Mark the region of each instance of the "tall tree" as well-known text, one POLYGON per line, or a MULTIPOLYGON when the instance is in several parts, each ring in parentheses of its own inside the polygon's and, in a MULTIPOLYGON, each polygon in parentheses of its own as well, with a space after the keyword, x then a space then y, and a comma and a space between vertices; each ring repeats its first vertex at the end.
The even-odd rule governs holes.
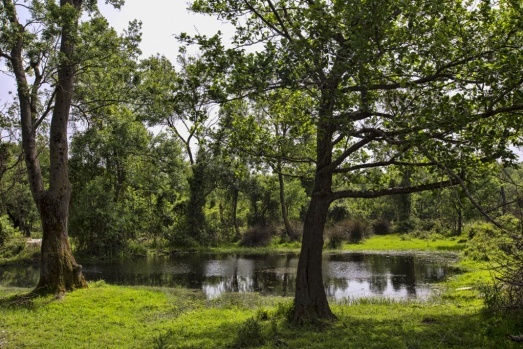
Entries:
POLYGON ((148 113, 144 117, 149 123, 166 125, 183 144, 191 166, 192 174, 189 180, 189 186, 190 194, 187 206, 186 221, 183 228, 198 244, 205 245, 209 244, 213 238, 206 222, 204 211, 207 195, 215 188, 215 182, 210 171, 210 167, 212 152, 209 151, 207 144, 212 122, 210 109, 213 102, 211 98, 211 89, 213 78, 212 71, 197 57, 188 56, 182 47, 181 53, 178 57, 179 71, 164 57, 152 57, 142 62, 142 68, 144 72, 143 89, 148 92, 142 96, 145 101, 150 95, 152 102, 146 110, 148 113))
POLYGON ((514 139, 519 127, 516 117, 523 107, 521 75, 516 73, 521 65, 522 39, 516 21, 507 20, 505 2, 494 8, 486 1, 476 7, 464 1, 438 2, 426 0, 407 1, 397 0, 380 1, 344 0, 325 1, 313 0, 196 0, 191 7, 196 11, 216 15, 233 23, 237 30, 232 49, 227 49, 215 38, 197 37, 186 40, 199 43, 209 64, 229 74, 228 87, 232 97, 258 94, 269 89, 282 88, 305 91, 315 101, 310 116, 316 131, 316 168, 311 200, 305 219, 301 253, 297 273, 294 315, 295 322, 335 318, 329 307, 323 286, 321 261, 324 227, 329 207, 333 201, 345 198, 367 198, 410 193, 458 184, 465 186, 460 169, 473 167, 497 157, 513 158, 507 146, 514 139), (410 186, 389 187, 380 179, 378 168, 398 168, 413 168, 410 186), (369 174, 378 178, 372 185, 358 183, 358 179, 369 174), (433 172, 433 176, 416 176, 413 171, 420 168, 433 172), (250 45, 257 45, 249 54, 244 48, 250 45))
MULTIPOLYGON (((60 294, 79 288, 87 287, 81 268, 73 256, 69 245, 67 228, 71 190, 68 174, 68 145, 67 130, 75 78, 77 71, 79 58, 75 54, 78 32, 78 24, 83 9, 95 10, 96 3, 92 1, 75 0, 47 1, 33 1, 30 5, 17 3, 11 0, 3 0, 0 6, 0 56, 7 61, 16 79, 22 135, 22 144, 32 195, 40 215, 43 233, 40 274, 40 278, 35 292, 60 294), (44 182, 36 145, 36 129, 49 114, 51 116, 49 144, 50 160, 48 186, 44 182), (20 23, 18 11, 22 8, 29 13, 30 18, 26 24, 20 23), (44 103, 41 103, 42 89, 50 85, 52 89, 44 103), (27 76, 29 71, 34 77, 31 83, 27 76), (56 42, 60 48, 55 50, 56 42)), ((117 7, 121 1, 112 1, 117 7)))

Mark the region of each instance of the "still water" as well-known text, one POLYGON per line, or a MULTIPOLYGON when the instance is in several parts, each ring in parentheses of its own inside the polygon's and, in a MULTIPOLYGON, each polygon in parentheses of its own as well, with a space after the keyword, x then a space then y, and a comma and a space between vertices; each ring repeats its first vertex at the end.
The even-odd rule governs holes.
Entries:
MULTIPOLYGON (((256 292, 273 295, 292 296, 294 293, 298 256, 293 254, 242 255, 234 254, 224 255, 202 254, 178 254, 170 258, 146 259, 106 264, 84 265, 84 274, 88 280, 98 280, 102 279, 111 284, 128 285, 144 285, 168 287, 180 286, 203 291, 207 298, 215 298, 226 292, 256 292)), ((434 283, 442 281, 452 273, 450 265, 454 258, 450 255, 430 254, 360 253, 345 253, 325 254, 323 258, 323 271, 325 288, 329 298, 337 299, 381 296, 398 299, 424 299, 431 295, 434 283)), ((34 267, 0 267, 0 286, 9 287, 34 287, 38 280, 38 269, 34 267)))

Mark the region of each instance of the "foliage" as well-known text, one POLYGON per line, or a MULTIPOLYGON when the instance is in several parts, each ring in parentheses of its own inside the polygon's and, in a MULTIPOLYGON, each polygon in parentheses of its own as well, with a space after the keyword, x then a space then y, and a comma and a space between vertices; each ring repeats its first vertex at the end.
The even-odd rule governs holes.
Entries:
POLYGON ((244 323, 240 325, 237 331, 236 337, 232 345, 233 348, 249 348, 258 347, 264 344, 265 340, 262 333, 261 328, 259 321, 253 318, 248 318, 244 323))
MULTIPOLYGON (((495 250, 490 252, 488 258, 495 263, 494 271, 496 276, 496 282, 492 285, 484 289, 484 297, 487 308, 494 311, 505 311, 509 310, 521 311, 523 308, 523 235, 521 228, 521 221, 513 216, 509 215, 504 215, 501 219, 504 230, 490 236, 496 240, 497 245, 495 245, 500 251, 495 250)), ((472 240, 476 239, 480 232, 476 232, 472 240)))
POLYGON ((481 261, 495 261, 506 256, 506 253, 509 252, 511 243, 509 235, 493 225, 492 223, 480 221, 468 224, 465 228, 465 233, 470 237, 463 254, 469 259, 481 261))
POLYGON ((15 230, 11 225, 9 221, 8 217, 3 215, 4 216, 0 216, 0 247, 3 247, 6 241, 10 239, 14 234, 15 230))
MULTIPOLYGON (((22 153, 21 144, 13 142, 14 143, 1 143, 0 148, 0 214, 4 214, 8 216, 12 226, 21 231, 28 237, 32 234, 34 229, 38 226, 38 213, 32 197, 26 176, 26 170, 21 158, 19 155, 22 153)), ((38 135, 38 145, 42 148, 47 141, 45 135, 38 135)), ((45 158, 46 150, 42 150, 42 158, 45 158)))
POLYGON ((420 225, 420 220, 414 217, 410 217, 410 218, 403 220, 400 221, 394 224, 394 231, 398 233, 407 233, 416 230, 420 225))
POLYGON ((344 241, 347 241, 347 232, 346 230, 342 228, 337 226, 332 226, 334 227, 329 227, 325 229, 324 235, 326 236, 327 240, 327 248, 334 249, 340 249, 344 241))
POLYGON ((352 244, 356 244, 361 242, 369 235, 370 231, 369 227, 367 223, 361 220, 354 219, 352 220, 345 220, 337 223, 331 226, 326 229, 325 234, 327 236, 328 240, 327 246, 330 248, 340 248, 345 240, 346 241, 352 244))
POLYGON ((240 246, 253 247, 262 247, 267 246, 270 242, 274 234, 274 226, 269 226, 255 225, 248 228, 243 234, 240 242, 240 246))
POLYGON ((384 217, 381 218, 376 220, 371 223, 372 233, 378 235, 385 235, 390 233, 391 231, 391 224, 389 220, 384 217))
POLYGON ((28 264, 37 264, 40 255, 40 251, 35 248, 28 248, 26 244, 26 239, 19 233, 17 233, 12 235, 10 239, 6 240, 3 246, 0 246, 0 265, 4 265, 15 264, 19 265, 28 264))

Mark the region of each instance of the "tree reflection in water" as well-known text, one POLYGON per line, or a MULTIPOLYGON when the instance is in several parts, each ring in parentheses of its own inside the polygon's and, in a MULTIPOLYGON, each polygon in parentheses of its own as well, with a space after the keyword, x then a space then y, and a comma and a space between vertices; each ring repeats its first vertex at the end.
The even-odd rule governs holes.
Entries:
MULTIPOLYGON (((293 296, 295 286, 295 275, 299 256, 293 254, 247 255, 178 254, 169 259, 152 259, 129 261, 107 264, 84 265, 84 274, 89 281, 102 279, 111 284, 130 285, 144 285, 168 287, 180 286, 200 290, 209 298, 215 298, 226 292, 258 292, 262 294, 285 296, 293 296)), ((452 270, 449 265, 454 259, 454 255, 412 254, 335 253, 324 255, 323 266, 324 279, 327 295, 331 298, 336 299, 381 296, 398 299, 425 298, 430 295, 430 284, 444 280, 452 270)), ((9 287, 34 287, 38 280, 38 267, 0 267, 0 286, 9 287)))

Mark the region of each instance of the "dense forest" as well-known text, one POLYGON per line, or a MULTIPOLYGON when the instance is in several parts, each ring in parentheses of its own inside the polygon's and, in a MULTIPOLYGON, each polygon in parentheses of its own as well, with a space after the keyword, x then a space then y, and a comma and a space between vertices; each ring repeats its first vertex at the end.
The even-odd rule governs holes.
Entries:
MULTIPOLYGON (((461 237, 465 226, 485 221, 510 236, 513 256, 519 256, 523 204, 521 155, 523 115, 523 9, 518 1, 391 1, 195 0, 190 5, 191 11, 214 16, 235 26, 234 38, 176 33, 181 49, 175 63, 160 55, 143 57, 140 50, 141 24, 134 20, 123 33, 117 33, 100 13, 95 0, 23 1, 4 0, 0 4, 0 60, 16 84, 16 92, 0 106, 0 246, 5 254, 12 253, 30 237, 42 238, 41 275, 36 292, 58 294, 87 286, 76 258, 108 260, 146 255, 149 251, 198 250, 210 247, 235 245, 253 247, 299 241, 301 248, 291 320, 299 324, 312 319, 334 319, 322 283, 321 257, 323 248, 339 248, 344 242, 357 243, 371 235, 406 234, 413 236, 461 237)), ((112 0, 114 7, 123 6, 123 1, 112 0)))

